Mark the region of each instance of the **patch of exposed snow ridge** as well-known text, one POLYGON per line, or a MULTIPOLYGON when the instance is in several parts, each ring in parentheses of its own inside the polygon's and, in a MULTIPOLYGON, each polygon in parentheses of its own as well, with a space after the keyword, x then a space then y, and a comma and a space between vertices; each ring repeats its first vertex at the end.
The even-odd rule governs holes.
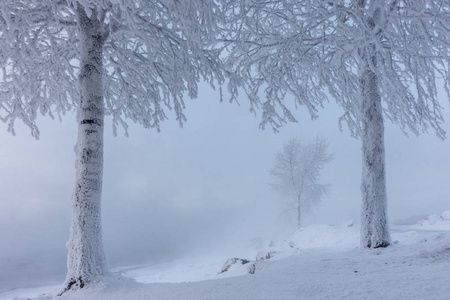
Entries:
POLYGON ((424 220, 420 222, 419 221, 420 226, 424 228, 424 229, 445 230, 450 230, 450 210, 446 211, 445 211, 439 216, 434 214, 429 216, 424 220))

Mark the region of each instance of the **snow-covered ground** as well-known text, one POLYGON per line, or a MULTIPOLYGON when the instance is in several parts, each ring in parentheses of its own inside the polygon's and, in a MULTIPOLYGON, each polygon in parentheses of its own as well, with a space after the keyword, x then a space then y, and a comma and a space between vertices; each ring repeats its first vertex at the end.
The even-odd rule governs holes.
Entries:
MULTIPOLYGON (((128 267, 115 270, 114 276, 107 278, 105 282, 80 291, 66 293, 57 299, 187 299, 437 299, 450 299, 450 210, 440 215, 433 215, 413 225, 399 225, 392 228, 393 245, 385 249, 359 250, 359 228, 351 222, 339 226, 313 225, 288 234, 279 241, 260 242, 258 247, 239 252, 239 258, 250 261, 244 264, 239 260, 234 264, 229 263, 227 272, 220 273, 227 259, 235 257, 236 252, 228 257, 200 257, 157 265, 128 267)), ((42 287, 4 292, 0 294, 0 299, 27 299, 58 288, 57 284, 42 287)), ((51 293, 33 299, 51 299, 51 293)))

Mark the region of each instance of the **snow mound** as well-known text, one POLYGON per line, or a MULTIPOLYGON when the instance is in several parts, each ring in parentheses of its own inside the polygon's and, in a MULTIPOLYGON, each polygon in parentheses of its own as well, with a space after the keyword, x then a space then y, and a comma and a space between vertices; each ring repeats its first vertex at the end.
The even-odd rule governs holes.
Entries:
POLYGON ((314 248, 327 248, 329 247, 347 249, 352 249, 359 246, 359 227, 353 226, 353 222, 349 222, 339 226, 327 225, 311 225, 296 231, 287 239, 283 241, 285 248, 305 249, 314 248))
POLYGON ((424 250, 419 253, 418 257, 421 258, 426 258, 431 259, 432 262, 435 262, 450 261, 450 247, 447 243, 447 245, 443 245, 434 249, 430 250, 424 250))
POLYGON ((439 216, 435 214, 429 216, 423 220, 419 222, 420 227, 425 228, 423 229, 444 230, 450 230, 450 211, 445 211, 439 216))

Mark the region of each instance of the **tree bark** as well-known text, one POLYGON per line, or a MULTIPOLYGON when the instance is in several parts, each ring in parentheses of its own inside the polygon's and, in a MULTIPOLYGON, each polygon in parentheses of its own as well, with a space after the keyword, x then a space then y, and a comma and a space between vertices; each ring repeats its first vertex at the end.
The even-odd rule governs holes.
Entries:
POLYGON ((362 182, 361 186, 362 198, 361 221, 361 247, 366 248, 370 248, 387 247, 390 243, 390 237, 387 218, 387 201, 385 169, 384 128, 381 101, 381 97, 378 88, 376 74, 367 67, 361 74, 362 102, 361 106, 362 134, 362 182))
POLYGON ((101 224, 101 201, 103 166, 103 135, 104 111, 102 81, 102 73, 103 67, 102 62, 103 40, 100 22, 95 11, 88 17, 83 8, 78 4, 78 12, 80 47, 81 58, 80 63, 79 86, 81 98, 77 116, 78 128, 78 140, 75 148, 76 154, 76 181, 74 193, 72 197, 73 212, 70 238, 67 244, 68 252, 68 260, 67 264, 68 270, 65 283, 65 290, 82 288, 96 280, 108 272, 103 247, 101 224))

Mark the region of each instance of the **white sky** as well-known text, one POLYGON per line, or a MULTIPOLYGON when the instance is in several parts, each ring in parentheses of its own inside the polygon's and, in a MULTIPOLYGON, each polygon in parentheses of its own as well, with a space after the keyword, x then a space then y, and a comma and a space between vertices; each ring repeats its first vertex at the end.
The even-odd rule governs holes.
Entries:
MULTIPOLYGON (((277 229, 296 224, 281 212, 282 197, 270 188, 268 171, 272 166, 276 154, 290 137, 295 136, 310 142, 318 133, 327 138, 335 158, 323 171, 322 182, 332 184, 331 195, 305 219, 305 223, 326 223, 333 224, 359 219, 361 159, 360 141, 352 138, 347 130, 340 132, 336 123, 341 110, 332 103, 319 113, 319 120, 312 121, 301 107, 294 113, 300 123, 288 125, 275 135, 268 127, 264 132, 259 129, 259 118, 249 114, 247 100, 242 96, 240 108, 235 104, 219 103, 218 94, 205 87, 198 100, 186 100, 188 121, 182 130, 169 112, 170 119, 163 124, 161 133, 130 124, 130 138, 124 138, 120 130, 117 138, 112 136, 111 122, 106 124, 103 199, 104 238, 107 256, 112 266, 116 265, 171 258, 196 251, 196 244, 213 251, 227 246, 231 248, 248 239, 237 240, 236 236, 247 237, 277 233, 277 229)), ((74 116, 66 116, 62 123, 46 119, 40 120, 41 140, 35 141, 29 134, 29 130, 18 124, 15 138, 7 133, 4 124, 0 126, 0 187, 3 205, 0 211, 0 283, 9 271, 10 280, 27 280, 44 268, 50 274, 64 274, 66 250, 65 245, 69 235, 70 219, 70 197, 73 191, 76 132, 74 116)), ((431 131, 428 135, 405 137, 398 127, 386 123, 386 153, 389 214, 392 222, 418 215, 438 214, 450 208, 450 141, 440 141, 431 131)), ((450 134, 450 127, 447 123, 443 128, 450 134)), ((448 102, 443 105, 449 111, 448 102)), ((445 119, 450 120, 448 111, 445 119)))

